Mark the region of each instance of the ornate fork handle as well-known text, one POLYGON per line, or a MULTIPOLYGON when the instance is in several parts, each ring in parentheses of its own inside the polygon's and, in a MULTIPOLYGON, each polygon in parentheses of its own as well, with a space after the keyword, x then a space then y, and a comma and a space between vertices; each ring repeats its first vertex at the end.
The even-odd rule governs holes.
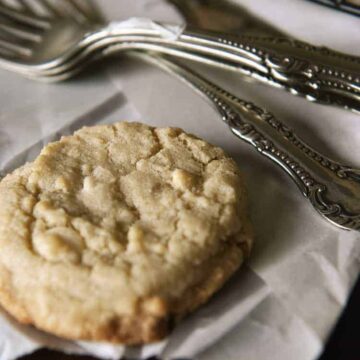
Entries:
POLYGON ((226 60, 231 60, 237 63, 236 59, 230 59, 229 54, 237 54, 240 61, 242 56, 248 58, 251 63, 244 65, 255 70, 249 75, 275 86, 284 88, 294 94, 306 97, 309 100, 339 106, 360 112, 360 58, 355 56, 347 55, 322 47, 317 47, 300 41, 284 38, 265 38, 245 36, 236 38, 226 34, 221 35, 204 32, 200 34, 198 30, 188 30, 181 36, 181 40, 195 44, 203 43, 212 48, 224 52, 219 56, 226 60))
MULTIPOLYGON (((158 51, 192 59, 202 62, 234 70, 271 85, 289 90, 294 94, 305 96, 309 100, 339 105, 360 112, 360 62, 358 58, 340 54, 323 48, 318 48, 304 43, 280 39, 265 39, 253 37, 234 37, 228 34, 187 29, 174 25, 156 23, 148 19, 130 19, 123 22, 108 24, 93 23, 81 26, 75 23, 74 38, 61 39, 60 49, 49 55, 41 46, 18 43, 17 50, 28 53, 16 56, 0 55, 0 65, 5 68, 25 74, 45 77, 67 71, 71 67, 75 66, 85 53, 96 51, 117 36, 123 47, 147 49, 157 47, 158 51)), ((28 21, 43 29, 49 29, 45 32, 51 39, 51 22, 46 22, 44 17, 33 19, 24 13, 1 4, 1 14, 9 16, 21 22, 28 21)), ((70 23, 69 30, 74 25, 70 23)), ((12 43, 8 41, 10 48, 12 43)))
POLYGON ((236 97, 188 69, 162 57, 141 53, 136 55, 174 74, 187 83, 207 99, 221 115, 222 119, 236 136, 245 141, 284 170, 291 178, 317 211, 328 220, 336 225, 346 229, 360 230, 360 171, 338 163, 324 156, 310 147, 304 142, 289 128, 276 119, 273 115, 256 105, 236 97))
MULTIPOLYGON (((293 94, 302 96, 309 100, 339 106, 360 112, 360 58, 355 56, 347 55, 322 47, 318 47, 299 41, 281 38, 239 37, 221 33, 189 29, 183 31, 179 28, 175 31, 174 36, 164 37, 164 33, 151 26, 155 24, 150 21, 143 26, 128 29, 124 28, 118 29, 113 25, 110 31, 106 28, 89 36, 85 42, 99 41, 103 37, 122 35, 136 36, 134 42, 146 41, 163 46, 178 48, 178 56, 195 55, 194 59, 208 63, 210 58, 212 64, 234 70, 276 87, 284 88, 293 94)), ((166 24, 157 24, 164 29, 170 26, 166 24)))

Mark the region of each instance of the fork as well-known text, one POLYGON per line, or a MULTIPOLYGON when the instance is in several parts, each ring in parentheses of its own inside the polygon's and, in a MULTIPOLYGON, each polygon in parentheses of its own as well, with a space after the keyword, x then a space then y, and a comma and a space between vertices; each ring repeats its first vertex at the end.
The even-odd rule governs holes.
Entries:
MULTIPOLYGON (((333 161, 312 148, 297 136, 294 131, 281 122, 272 114, 254 103, 241 99, 228 92, 186 67, 164 56, 151 54, 144 52, 130 52, 131 56, 136 56, 174 75, 194 89, 212 105, 235 136, 251 145, 262 155, 269 159, 287 173, 301 192, 309 201, 315 210, 327 220, 339 227, 349 230, 360 230, 360 170, 333 161)), ((114 49, 108 48, 108 52, 117 51, 116 46, 114 49)))
MULTIPOLYGON (((205 97, 219 113, 224 123, 228 125, 233 134, 251 145, 261 154, 265 156, 283 169, 297 185, 299 189, 317 211, 326 219, 336 225, 345 229, 360 230, 360 170, 343 165, 328 158, 313 149, 304 142, 289 128, 276 119, 273 115, 255 104, 238 98, 185 67, 163 56, 147 52, 132 52, 131 54, 146 60, 177 76, 205 97)), ((123 46, 116 38, 113 43, 109 42, 105 47, 100 49, 94 58, 100 58, 119 51, 119 47, 123 46)), ((79 72, 86 67, 87 63, 78 63, 74 68, 69 67, 63 72, 63 76, 71 76, 75 70, 79 72)), ((53 67, 53 71, 58 67, 63 68, 67 65, 63 63, 53 67)), ((90 56, 88 62, 94 59, 90 56)), ((48 74, 47 76, 58 76, 48 74)), ((69 58, 69 63, 73 60, 69 58)))
POLYGON ((20 73, 30 77, 43 78, 53 74, 53 80, 65 79, 65 75, 69 76, 69 69, 73 68, 73 74, 78 64, 115 41, 119 43, 119 50, 139 49, 148 50, 193 60, 229 69, 267 84, 290 91, 294 95, 304 96, 307 100, 336 105, 360 112, 360 61, 358 57, 343 54, 294 40, 273 38, 268 39, 248 36, 238 37, 227 34, 189 29, 146 21, 138 22, 136 26, 130 22, 107 25, 101 22, 100 18, 84 16, 83 2, 72 0, 63 0, 55 5, 47 0, 41 0, 43 6, 48 15, 40 15, 24 7, 13 7, 0 0, 0 18, 2 25, 0 29, 0 66, 20 73), (59 7, 65 8, 70 16, 59 11, 59 7))

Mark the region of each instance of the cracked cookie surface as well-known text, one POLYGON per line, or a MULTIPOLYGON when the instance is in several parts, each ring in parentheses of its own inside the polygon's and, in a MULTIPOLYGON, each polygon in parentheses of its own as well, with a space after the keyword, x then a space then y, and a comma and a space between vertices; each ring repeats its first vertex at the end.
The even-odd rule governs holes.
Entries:
POLYGON ((131 344, 138 344, 159 340, 168 334, 174 322, 207 300, 239 266, 251 248, 252 236, 246 212, 246 199, 243 181, 236 165, 222 150, 176 128, 153 128, 144 124, 122 122, 111 125, 86 127, 45 147, 37 159, 4 178, 0 183, 0 303, 19 321, 32 324, 41 329, 66 338, 108 341, 131 344))

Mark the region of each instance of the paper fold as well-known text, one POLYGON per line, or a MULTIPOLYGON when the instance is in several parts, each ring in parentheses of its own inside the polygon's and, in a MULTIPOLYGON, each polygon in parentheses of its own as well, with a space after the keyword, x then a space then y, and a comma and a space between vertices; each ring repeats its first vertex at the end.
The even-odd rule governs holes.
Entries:
MULTIPOLYGON (((0 310, 0 360, 11 360, 45 346, 67 352, 114 359, 123 355, 129 358, 144 358, 159 354, 165 359, 195 357, 199 360, 265 359, 270 360, 316 360, 327 338, 342 310, 360 269, 360 234, 337 229, 319 216, 302 196, 287 175, 231 134, 212 108, 183 84, 157 69, 134 60, 128 61, 121 57, 97 65, 80 77, 62 84, 43 84, 24 79, 17 75, 0 70, 0 173, 3 175, 37 156, 43 145, 83 126, 126 120, 140 120, 154 126, 178 126, 225 149, 238 163, 245 176, 249 191, 251 215, 256 235, 256 241, 252 255, 248 262, 210 302, 182 322, 165 342, 142 347, 128 348, 95 343, 66 341, 17 323, 0 310)), ((281 90, 246 82, 233 73, 198 67, 203 74, 235 94, 265 107, 290 126, 319 151, 360 167, 357 149, 360 145, 360 122, 358 116, 338 108, 312 104, 281 90)), ((360 28, 355 25, 357 19, 305 1, 291 0, 279 0, 271 3, 267 0, 236 0, 243 7, 301 39, 359 55, 359 49, 354 45, 360 37, 360 28)), ((172 7, 160 0, 147 1, 143 0, 123 3, 115 0, 98 0, 107 17, 113 21, 136 16, 155 19, 149 26, 163 32, 164 36, 178 36, 183 26, 157 29, 157 21, 182 24, 182 20, 172 7)), ((113 22, 114 32, 118 23, 113 22)))

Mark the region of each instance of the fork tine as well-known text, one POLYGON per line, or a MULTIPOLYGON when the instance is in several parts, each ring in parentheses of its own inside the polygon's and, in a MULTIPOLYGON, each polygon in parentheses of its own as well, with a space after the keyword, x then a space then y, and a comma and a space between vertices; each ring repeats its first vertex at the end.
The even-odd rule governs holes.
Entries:
POLYGON ((86 14, 83 10, 78 4, 75 0, 68 0, 63 2, 66 3, 68 8, 70 11, 73 10, 73 15, 77 21, 84 23, 88 22, 88 18, 86 14))
POLYGON ((41 40, 41 36, 38 34, 32 33, 18 27, 12 26, 13 25, 4 24, 0 22, 0 30, 1 30, 7 34, 8 34, 8 36, 20 41, 26 41, 32 43, 37 43, 41 40))
POLYGON ((27 47, 11 42, 6 39, 2 38, 1 33, 0 31, 0 47, 8 51, 10 51, 18 55, 25 56, 30 56, 32 53, 31 49, 30 49, 27 47))
POLYGON ((65 14, 65 16, 69 17, 69 16, 73 18, 76 22, 82 23, 86 23, 90 21, 86 13, 84 12, 82 7, 74 0, 63 0, 61 3, 62 10, 65 14))
POLYGON ((19 9, 20 7, 17 0, 1 0, 0 2, 3 3, 4 6, 15 9, 19 9))
POLYGON ((18 5, 19 5, 24 13, 28 14, 33 17, 35 17, 41 20, 48 20, 49 18, 49 13, 45 11, 43 7, 38 4, 38 1, 21 0, 17 0, 18 5))
POLYGON ((51 1, 47 0, 37 0, 36 2, 46 10, 50 16, 55 17, 62 17, 65 15, 64 12, 59 9, 59 7, 54 5, 51 1))
POLYGON ((80 7, 85 16, 92 22, 100 23, 104 22, 104 17, 99 7, 94 1, 90 0, 77 0, 77 6, 80 7))
POLYGON ((49 22, 44 19, 37 18, 32 15, 31 16, 19 11, 19 10, 7 6, 2 2, 0 2, 0 14, 10 19, 18 22, 19 23, 27 25, 37 29, 48 29, 50 26, 49 22))
POLYGON ((83 10, 77 3, 76 1, 72 0, 64 0, 60 2, 57 2, 49 0, 37 0, 37 2, 41 4, 53 17, 69 17, 73 18, 76 22, 83 23, 88 22, 88 18, 86 14, 83 10))
POLYGON ((57 2, 49 0, 37 0, 38 3, 42 5, 43 8, 54 17, 71 17, 76 21, 82 23, 86 22, 87 20, 82 11, 70 0, 64 0, 60 2, 57 2))
POLYGON ((0 45, 0 58, 8 60, 10 59, 14 59, 15 56, 16 58, 16 53, 10 50, 5 48, 0 45))
POLYGON ((33 8, 24 0, 17 0, 17 4, 19 5, 21 9, 27 13, 34 14, 33 8))
POLYGON ((42 35, 44 30, 38 29, 40 28, 35 28, 26 24, 15 21, 1 14, 1 11, 0 13, 0 25, 4 28, 9 32, 14 34, 18 32, 18 37, 26 37, 35 39, 42 35))

